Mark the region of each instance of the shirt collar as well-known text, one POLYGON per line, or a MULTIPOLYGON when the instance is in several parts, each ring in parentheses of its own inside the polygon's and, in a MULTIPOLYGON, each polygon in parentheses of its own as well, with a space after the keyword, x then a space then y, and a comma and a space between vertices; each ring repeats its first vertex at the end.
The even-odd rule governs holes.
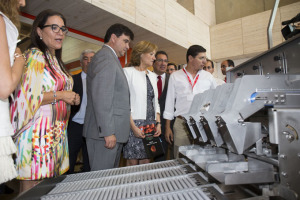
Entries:
MULTIPOLYGON (((186 72, 187 73, 190 75, 191 75, 190 72, 189 73, 186 69, 187 65, 186 64, 183 68, 186 72)), ((198 70, 197 75, 201 73, 203 70, 199 69, 201 70, 198 70)))
POLYGON ((82 79, 86 79, 87 74, 83 71, 82 70, 81 77, 82 79))
MULTIPOLYGON (((166 73, 162 73, 164 74, 160 75, 162 79, 165 79, 166 73)), ((158 78, 159 75, 155 73, 157 76, 158 78)))
POLYGON ((113 51, 117 58, 118 58, 118 57, 114 49, 110 46, 106 44, 103 44, 108 47, 113 51))

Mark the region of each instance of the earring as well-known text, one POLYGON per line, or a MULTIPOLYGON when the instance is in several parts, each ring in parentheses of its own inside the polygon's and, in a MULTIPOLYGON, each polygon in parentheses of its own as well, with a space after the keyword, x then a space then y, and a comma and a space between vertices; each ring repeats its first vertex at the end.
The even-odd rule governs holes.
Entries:
POLYGON ((40 37, 40 40, 42 40, 42 37, 40 37))

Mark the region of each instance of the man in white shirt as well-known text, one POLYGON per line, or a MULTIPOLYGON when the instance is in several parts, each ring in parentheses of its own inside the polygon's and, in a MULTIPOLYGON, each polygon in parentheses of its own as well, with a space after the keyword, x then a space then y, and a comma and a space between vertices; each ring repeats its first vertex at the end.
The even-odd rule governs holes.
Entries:
POLYGON ((83 165, 83 172, 89 171, 90 169, 87 150, 85 138, 82 136, 84 120, 86 109, 87 102, 86 85, 86 75, 89 63, 90 63, 95 53, 93 50, 87 49, 82 52, 80 56, 80 61, 82 69, 82 72, 78 74, 73 76, 74 84, 73 91, 79 94, 81 103, 77 106, 75 105, 71 107, 71 111, 70 120, 68 126, 68 132, 67 130, 68 135, 69 157, 70 164, 69 173, 74 173, 74 169, 79 151, 82 147, 83 165))
POLYGON ((163 115, 166 120, 166 128, 165 133, 166 141, 171 144, 174 138, 174 158, 178 158, 178 152, 179 146, 188 145, 192 143, 192 141, 187 130, 181 115, 186 114, 189 110, 192 102, 195 95, 209 89, 213 89, 216 87, 216 83, 212 75, 204 70, 202 70, 206 63, 206 49, 201 46, 197 45, 192 45, 187 51, 186 58, 187 62, 187 66, 182 69, 175 72, 170 76, 168 87, 165 110, 163 115), (174 137, 170 125, 170 121, 175 117, 176 117, 173 129, 174 131, 174 137))
MULTIPOLYGON (((212 60, 207 59, 207 63, 206 64, 204 68, 203 66, 203 70, 204 70, 211 73, 212 75, 214 72, 214 64, 212 60)), ((217 86, 224 84, 225 82, 221 79, 214 77, 215 80, 217 84, 217 86)))
POLYGON ((166 52, 164 51, 157 51, 155 55, 156 60, 154 61, 153 66, 154 73, 157 75, 157 79, 158 97, 160 108, 161 118, 160 116, 161 128, 162 133, 159 137, 161 138, 165 153, 165 155, 158 157, 154 158, 154 161, 159 162, 157 161, 162 161, 166 160, 166 158, 168 146, 167 142, 165 140, 165 119, 163 119, 162 113, 164 112, 165 106, 166 95, 168 86, 168 83, 170 75, 166 73, 168 61, 168 56, 166 52))

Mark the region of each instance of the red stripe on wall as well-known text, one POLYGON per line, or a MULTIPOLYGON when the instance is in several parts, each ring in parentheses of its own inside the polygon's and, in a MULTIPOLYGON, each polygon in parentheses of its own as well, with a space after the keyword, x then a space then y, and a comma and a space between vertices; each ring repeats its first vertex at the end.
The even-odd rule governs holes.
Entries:
MULTIPOLYGON (((102 42, 104 42, 104 39, 87 33, 82 32, 78 30, 70 28, 68 28, 70 32, 83 36, 89 38, 102 42)), ((24 17, 34 20, 36 17, 27 13, 23 12, 21 12, 21 15, 24 17)), ((130 48, 127 53, 127 62, 131 61, 130 60, 131 53, 132 49, 130 48)), ((121 57, 120 56, 120 61, 123 68, 125 65, 125 56, 121 57)), ((70 68, 72 68, 71 65, 70 68)))

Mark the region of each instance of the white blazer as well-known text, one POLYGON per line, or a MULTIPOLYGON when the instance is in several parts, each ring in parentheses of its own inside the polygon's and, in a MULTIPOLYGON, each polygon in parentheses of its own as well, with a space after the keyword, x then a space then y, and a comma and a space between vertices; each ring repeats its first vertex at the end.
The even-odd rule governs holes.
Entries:
MULTIPOLYGON (((132 119, 137 120, 139 119, 144 120, 146 119, 147 103, 147 88, 146 73, 143 71, 139 71, 133 67, 128 67, 124 68, 124 70, 128 83, 130 92, 130 97, 131 113, 132 119)), ((154 73, 148 70, 148 74, 147 74, 154 90, 155 97, 153 101, 153 106, 155 111, 155 120, 156 118, 156 113, 160 113, 160 109, 158 101, 157 77, 154 73)))

